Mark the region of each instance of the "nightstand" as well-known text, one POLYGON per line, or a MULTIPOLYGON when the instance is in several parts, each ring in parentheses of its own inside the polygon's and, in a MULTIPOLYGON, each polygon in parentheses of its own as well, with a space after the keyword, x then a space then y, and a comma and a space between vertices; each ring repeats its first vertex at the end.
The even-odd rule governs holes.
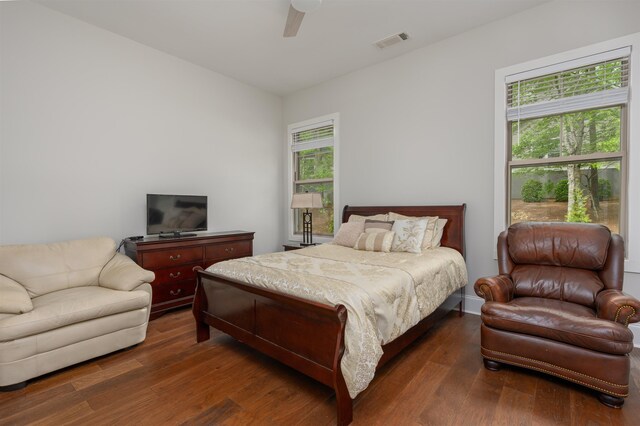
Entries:
MULTIPOLYGON (((302 249, 300 248, 311 247, 309 246, 303 246, 299 243, 289 243, 283 245, 284 251, 288 251, 302 249)), ((311 246, 315 246, 317 244, 314 244, 311 246)))

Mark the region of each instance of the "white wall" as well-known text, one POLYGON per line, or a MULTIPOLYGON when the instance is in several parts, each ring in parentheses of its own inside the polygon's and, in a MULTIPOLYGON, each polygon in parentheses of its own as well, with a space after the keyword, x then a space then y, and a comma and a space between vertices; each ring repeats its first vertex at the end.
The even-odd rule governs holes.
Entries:
MULTIPOLYGON (((380 64, 363 69, 284 98, 284 124, 291 123, 334 112, 341 113, 340 196, 343 203, 354 205, 467 203, 466 225, 466 241, 469 278, 468 295, 474 295, 472 285, 478 277, 497 274, 497 265, 493 258, 493 249, 496 243, 493 236, 494 72, 499 68, 640 31, 640 2, 553 2, 484 26, 380 64)), ((640 274, 626 274, 625 290, 640 298, 640 274)))
POLYGON ((0 244, 40 242, 104 235, 119 238, 146 233, 145 193, 208 194, 210 230, 255 230, 255 253, 277 250, 284 231, 281 224, 283 197, 281 182, 284 177, 282 103, 280 98, 41 6, 27 2, 1 2, 0 120, 0 244))

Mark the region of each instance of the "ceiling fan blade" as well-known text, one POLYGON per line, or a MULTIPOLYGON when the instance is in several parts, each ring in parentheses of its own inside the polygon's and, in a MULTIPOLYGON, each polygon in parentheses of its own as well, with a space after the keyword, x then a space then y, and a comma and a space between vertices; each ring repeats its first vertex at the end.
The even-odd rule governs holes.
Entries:
POLYGON ((297 10, 291 5, 290 5, 286 22, 283 35, 285 37, 292 37, 296 36, 300 27, 302 20, 304 17, 305 13, 297 10))

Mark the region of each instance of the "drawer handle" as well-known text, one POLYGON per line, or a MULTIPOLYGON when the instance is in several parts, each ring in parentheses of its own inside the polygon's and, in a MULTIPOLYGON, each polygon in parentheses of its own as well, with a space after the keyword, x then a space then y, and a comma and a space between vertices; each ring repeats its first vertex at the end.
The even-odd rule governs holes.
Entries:
POLYGON ((177 289, 176 291, 172 290, 169 291, 170 295, 175 296, 179 295, 181 293, 182 289, 177 289))
POLYGON ((169 274, 170 278, 176 278, 180 277, 181 273, 182 272, 178 272, 175 274, 171 273, 169 274))
POLYGON ((177 256, 170 255, 169 258, 171 260, 178 260, 182 257, 181 256, 180 254, 175 255, 177 256))
POLYGON ((234 251, 234 247, 229 247, 231 248, 225 248, 225 252, 228 253, 233 253, 234 251))

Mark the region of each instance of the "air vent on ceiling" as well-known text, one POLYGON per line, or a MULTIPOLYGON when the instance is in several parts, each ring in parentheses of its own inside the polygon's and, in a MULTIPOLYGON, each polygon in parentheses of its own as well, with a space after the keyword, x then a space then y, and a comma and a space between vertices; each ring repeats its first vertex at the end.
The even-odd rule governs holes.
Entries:
POLYGON ((374 43, 378 48, 383 49, 398 43, 406 40, 409 38, 407 34, 403 32, 402 33, 396 34, 385 38, 378 41, 374 43))

